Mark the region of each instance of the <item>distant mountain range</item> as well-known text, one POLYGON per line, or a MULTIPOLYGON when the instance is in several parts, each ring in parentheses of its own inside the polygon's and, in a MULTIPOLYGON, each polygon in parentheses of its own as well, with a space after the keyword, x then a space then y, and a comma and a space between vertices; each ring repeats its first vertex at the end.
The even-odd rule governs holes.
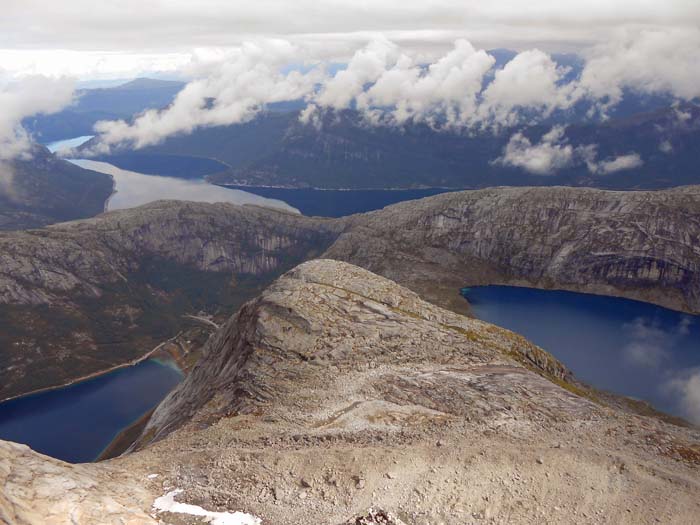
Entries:
POLYGON ((534 174, 521 167, 496 163, 514 133, 519 132, 535 147, 550 130, 553 124, 542 124, 495 133, 486 132, 472 134, 438 131, 422 124, 400 128, 368 126, 355 111, 328 114, 320 127, 301 124, 298 112, 267 112, 244 124, 195 130, 192 134, 171 137, 161 144, 135 151, 124 151, 103 159, 125 168, 150 173, 180 176, 187 161, 191 174, 204 175, 213 183, 246 186, 341 188, 414 188, 427 187, 474 188, 505 185, 532 186, 564 185, 622 189, 661 188, 700 182, 697 160, 700 156, 700 108, 690 103, 604 121, 568 124, 559 141, 560 145, 570 145, 575 151, 594 145, 596 158, 602 160, 633 154, 638 155, 640 165, 625 170, 593 173, 584 162, 578 162, 547 175, 534 174))
POLYGON ((24 128, 31 133, 38 142, 45 143, 94 133, 93 126, 99 120, 129 119, 135 114, 150 108, 161 108, 170 104, 175 96, 184 86, 182 82, 140 78, 113 87, 78 90, 76 103, 60 112, 54 114, 31 117, 23 121, 24 128))
POLYGON ((112 192, 113 184, 110 175, 86 170, 58 158, 42 146, 36 145, 32 148, 30 159, 0 162, 0 230, 13 230, 39 227, 58 222, 93 216, 103 212, 106 201, 112 192))

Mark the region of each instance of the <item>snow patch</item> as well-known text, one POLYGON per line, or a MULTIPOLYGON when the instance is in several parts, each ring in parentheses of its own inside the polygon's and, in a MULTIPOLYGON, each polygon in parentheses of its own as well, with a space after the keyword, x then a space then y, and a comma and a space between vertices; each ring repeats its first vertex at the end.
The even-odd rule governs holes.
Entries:
POLYGON ((181 488, 170 492, 156 499, 153 504, 153 508, 158 512, 166 512, 183 514, 187 514, 204 518, 213 525, 261 525, 261 519, 249 514, 241 512, 214 512, 206 510, 200 506, 177 502, 175 501, 175 497, 182 492, 181 488))

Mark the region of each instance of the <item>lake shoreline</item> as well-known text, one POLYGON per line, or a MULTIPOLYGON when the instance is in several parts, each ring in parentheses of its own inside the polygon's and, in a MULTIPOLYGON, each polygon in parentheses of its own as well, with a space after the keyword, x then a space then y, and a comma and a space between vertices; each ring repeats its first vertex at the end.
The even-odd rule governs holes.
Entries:
POLYGON ((461 288, 460 293, 468 302, 477 319, 505 328, 521 335, 546 351, 570 370, 578 381, 586 385, 599 396, 619 406, 621 401, 627 408, 640 415, 660 417, 675 424, 691 422, 697 425, 698 421, 684 389, 678 386, 691 379, 693 370, 700 370, 700 316, 646 301, 613 295, 523 285, 505 284, 472 285, 461 288))
POLYGON ((430 191, 434 190, 444 192, 473 191, 480 188, 472 187, 441 187, 437 186, 405 187, 386 187, 378 188, 374 187, 352 188, 331 188, 304 186, 270 185, 257 184, 253 185, 249 184, 209 182, 205 175, 204 180, 213 185, 230 188, 274 189, 294 191, 294 190, 303 191, 326 191, 331 192, 335 191, 342 192, 387 192, 430 191))
MULTIPOLYGON (((72 379, 62 384, 53 386, 40 388, 24 393, 8 397, 0 400, 0 404, 11 401, 47 392, 58 390, 72 386, 85 381, 103 376, 118 370, 138 365, 150 358, 165 345, 173 341, 183 333, 181 331, 173 337, 161 343, 153 349, 141 356, 122 364, 116 365, 104 370, 98 371, 72 379)), ((177 366, 181 373, 185 373, 177 366)))

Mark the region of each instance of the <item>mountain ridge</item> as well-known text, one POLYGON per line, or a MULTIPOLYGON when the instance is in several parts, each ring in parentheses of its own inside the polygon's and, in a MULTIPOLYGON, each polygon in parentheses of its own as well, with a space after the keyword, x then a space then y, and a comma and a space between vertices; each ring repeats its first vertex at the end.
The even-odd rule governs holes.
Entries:
POLYGON ((530 523, 543 519, 589 525, 608 519, 619 523, 690 522, 698 511, 700 435, 697 429, 680 427, 599 405, 538 375, 517 358, 535 347, 509 331, 433 306, 396 283, 349 264, 331 260, 314 260, 293 268, 246 305, 210 339, 196 368, 156 411, 149 437, 162 437, 142 449, 103 463, 72 466, 35 454, 25 447, 0 441, 0 476, 5 490, 0 495, 0 516, 11 525, 34 523, 49 516, 55 525, 100 521, 143 525, 163 522, 193 525, 204 515, 281 525, 357 523, 358 516, 393 514, 395 523, 463 523, 467 521, 530 523), (163 505, 165 499, 187 505, 163 505))
POLYGON ((84 169, 58 158, 42 146, 34 144, 26 156, 6 161, 0 161, 0 230, 16 230, 41 227, 54 223, 90 217, 103 212, 106 202, 113 190, 113 181, 109 175, 84 169))
POLYGON ((139 357, 176 333, 182 315, 202 310, 214 315, 234 309, 255 295, 282 272, 304 261, 322 256, 354 263, 410 288, 432 302, 465 314, 469 308, 457 291, 464 286, 483 284, 512 284, 614 295, 651 302, 690 313, 700 313, 700 278, 697 249, 700 244, 700 190, 698 186, 657 192, 619 192, 565 188, 503 188, 451 193, 394 205, 382 210, 339 219, 310 218, 259 207, 165 201, 35 231, 0 234, 0 321, 13 329, 4 334, 3 346, 12 350, 12 372, 0 373, 3 398, 61 382, 139 357), (68 352, 74 365, 59 368, 52 356, 68 352), (29 357, 39 349, 45 360, 38 362, 29 357), (56 333, 56 326, 68 327, 56 333))
MULTIPOLYGON (((367 124, 360 113, 350 110, 325 113, 319 126, 301 123, 298 112, 262 113, 249 122, 230 126, 198 129, 189 134, 170 137, 160 144, 133 151, 118 147, 113 154, 99 157, 134 170, 160 174, 177 174, 177 157, 169 162, 167 156, 205 157, 227 165, 228 169, 206 172, 209 182, 225 185, 336 189, 429 188, 471 189, 506 185, 519 186, 581 186, 608 189, 658 189, 700 182, 700 175, 696 165, 700 112, 697 106, 689 103, 602 122, 564 123, 559 141, 551 146, 588 154, 587 161, 572 158, 570 165, 544 174, 533 173, 520 166, 500 161, 513 136, 524 137, 532 148, 540 146, 555 124, 526 125, 499 131, 474 131, 436 130, 424 124, 410 124, 400 127, 367 124), (639 162, 633 169, 605 172, 588 165, 593 153, 600 163, 628 155, 639 155, 639 162)), ((98 139, 83 146, 87 151, 98 139)))

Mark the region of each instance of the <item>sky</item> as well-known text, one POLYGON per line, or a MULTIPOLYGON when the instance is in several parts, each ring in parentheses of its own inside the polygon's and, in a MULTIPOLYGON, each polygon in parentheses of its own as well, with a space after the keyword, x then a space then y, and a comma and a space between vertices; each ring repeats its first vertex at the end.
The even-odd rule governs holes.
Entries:
POLYGON ((537 47, 546 51, 578 51, 609 40, 618 32, 626 30, 696 28, 700 26, 700 2, 692 0, 444 0, 258 0, 254 2, 235 0, 117 0, 98 2, 91 0, 3 0, 0 21, 0 65, 8 71, 54 75, 68 74, 86 78, 98 76, 126 76, 155 70, 176 72, 198 52, 229 48, 251 40, 275 38, 307 43, 322 58, 343 60, 349 57, 353 48, 380 35, 428 57, 444 52, 456 39, 463 38, 480 48, 506 47, 521 50, 537 47))
MULTIPOLYGON (((400 125, 416 121, 463 129, 509 129, 524 124, 523 114, 545 117, 586 100, 602 118, 628 88, 644 93, 663 93, 682 101, 700 97, 700 3, 696 0, 422 0, 259 0, 255 2, 231 0, 62 0, 4 0, 0 20, 0 160, 26 152, 31 139, 20 126, 21 119, 35 114, 55 112, 73 103, 77 84, 89 80, 155 76, 183 79, 190 82, 167 111, 149 111, 131 123, 120 121, 98 123, 102 152, 126 145, 138 148, 157 143, 174 134, 189 133, 198 128, 249 121, 268 103, 305 98, 307 104, 301 118, 310 125, 318 125, 322 113, 356 106, 371 125, 400 125), (576 52, 587 61, 581 77, 565 84, 566 71, 551 58, 554 52, 576 52), (520 52, 502 71, 494 71, 493 48, 508 48, 520 52), (340 72, 328 66, 341 63, 348 67, 340 72)), ((639 166, 633 152, 621 159, 597 159, 594 146, 576 150, 565 143, 563 133, 554 129, 537 145, 517 133, 498 162, 517 165, 543 176, 574 163, 586 164, 593 173, 639 166)))

